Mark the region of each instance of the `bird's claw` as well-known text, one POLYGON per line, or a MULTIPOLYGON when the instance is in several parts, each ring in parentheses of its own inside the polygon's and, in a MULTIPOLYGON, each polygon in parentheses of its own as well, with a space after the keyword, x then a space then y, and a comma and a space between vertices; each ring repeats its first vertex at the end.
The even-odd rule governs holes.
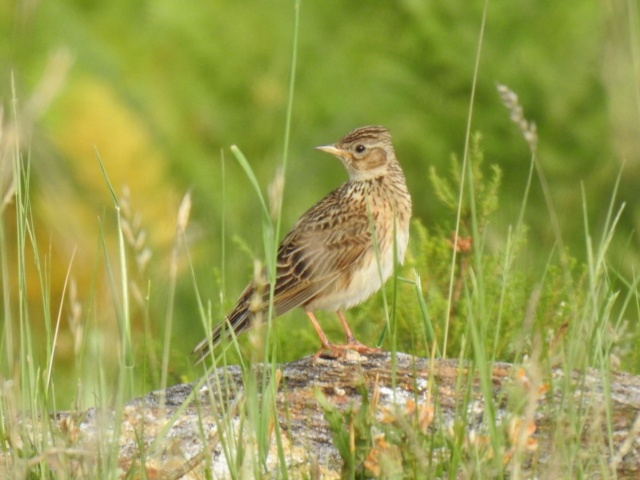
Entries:
POLYGON ((333 344, 329 343, 325 345, 314 355, 314 359, 322 358, 331 359, 337 359, 345 356, 348 351, 354 351, 362 355, 370 355, 379 353, 383 350, 375 347, 370 347, 352 338, 345 344, 333 344))

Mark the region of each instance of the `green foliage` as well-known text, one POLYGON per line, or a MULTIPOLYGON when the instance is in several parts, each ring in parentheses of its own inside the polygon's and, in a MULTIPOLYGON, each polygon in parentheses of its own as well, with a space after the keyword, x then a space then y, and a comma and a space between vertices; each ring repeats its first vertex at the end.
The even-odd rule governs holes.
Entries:
MULTIPOLYGON (((460 162, 453 155, 447 179, 434 168, 430 172, 431 183, 442 208, 450 212, 449 221, 428 230, 419 219, 414 220, 406 263, 397 274, 404 280, 398 284, 395 317, 397 321, 395 344, 397 349, 425 356, 430 355, 435 344, 436 351, 441 353, 446 321, 450 322, 448 337, 447 356, 475 358, 480 347, 485 358, 516 362, 534 353, 543 361, 557 364, 574 345, 581 345, 575 338, 587 338, 596 334, 594 330, 578 333, 575 329, 584 329, 590 323, 576 319, 592 317, 586 265, 565 254, 566 266, 558 254, 550 251, 546 267, 540 272, 529 263, 530 251, 526 225, 517 232, 509 229, 506 235, 496 231, 493 220, 499 206, 500 170, 496 165, 485 166, 479 135, 475 134, 470 148, 469 175, 465 183, 460 162), (454 271, 452 275, 453 236, 460 186, 464 183, 467 187, 460 204, 460 230, 454 271), (480 345, 470 348, 471 326, 478 329, 480 345)), ((382 298, 377 295, 351 313, 356 330, 367 343, 372 341, 384 324, 382 298)), ((622 351, 629 332, 621 323, 610 336, 616 339, 616 350, 622 351)), ((386 287, 386 297, 392 298, 393 286, 391 281, 386 287)), ((587 352, 582 350, 580 365, 587 361, 587 352)), ((626 311, 621 299, 614 303, 626 311)), ((604 285, 597 291, 609 291, 604 285)), ((389 340, 385 348, 395 343, 389 340)), ((627 294, 634 296, 632 287, 627 294)))
MULTIPOLYGON (((0 368, 6 379, 0 409, 10 414, 0 427, 0 443, 18 463, 28 462, 31 478, 54 478, 44 444, 51 435, 47 412, 64 406, 114 405, 119 412, 130 395, 193 375, 184 354, 229 307, 250 277, 251 257, 273 252, 272 212, 285 230, 301 212, 346 177, 340 167, 315 158, 311 149, 358 125, 376 122, 389 126, 414 199, 415 212, 407 261, 385 291, 350 313, 359 339, 372 345, 389 323, 385 348, 462 358, 479 371, 485 398, 492 396, 489 364, 494 360, 537 362, 542 370, 558 364, 573 375, 595 366, 606 384, 614 367, 638 371, 638 247, 628 240, 637 228, 638 140, 630 131, 638 124, 635 82, 637 13, 630 16, 624 1, 611 8, 592 2, 505 2, 491 6, 473 112, 486 138, 473 135, 466 156, 452 155, 447 174, 441 173, 450 151, 458 151, 469 109, 468 95, 482 2, 303 2, 301 35, 295 104, 286 88, 291 54, 292 2, 248 3, 225 1, 183 7, 175 2, 97 2, 54 0, 23 9, 19 1, 0 6, 0 82, 11 121, 0 120, 0 249, 4 318, 0 368), (542 195, 524 181, 521 138, 504 133, 512 127, 495 93, 495 79, 509 79, 539 127, 541 140, 535 166, 546 171, 562 232, 553 231, 542 195), (193 223, 174 238, 178 200, 190 186, 194 196, 193 223), (282 153, 283 124, 292 125, 291 167, 279 178, 282 153), (623 216, 610 189, 619 167, 610 159, 629 158, 616 193, 629 202, 623 216), (275 176, 279 198, 269 213, 260 189, 275 176), (246 154, 226 172, 223 150, 233 143, 246 154), (35 431, 18 430, 17 411, 31 420, 35 431), (97 149, 111 180, 108 189, 95 159, 97 149), (243 248, 226 248, 226 238, 243 238, 243 248), (510 226, 515 210, 523 212, 514 229, 510 226), (118 192, 130 192, 126 210, 118 192), (591 239, 602 224, 599 243, 591 239), (428 188, 424 162, 430 163, 428 188), (31 137, 32 145, 13 143, 31 137)), ((451 436, 435 437, 428 426, 431 405, 407 405, 404 411, 376 414, 376 399, 361 388, 362 404, 339 410, 319 397, 344 463, 343 476, 417 477, 427 469, 435 476, 455 476, 461 467, 478 476, 496 473, 495 462, 485 457, 500 451, 506 435, 488 404, 485 422, 488 440, 468 445, 463 402, 451 436)), ((313 351, 318 343, 302 312, 277 320, 264 358, 287 361, 313 351)), ((563 400, 556 408, 555 448, 577 462, 583 461, 575 447, 584 421, 567 376, 552 381, 563 400)), ((258 443, 258 463, 263 462, 276 388, 272 381, 247 377, 252 382, 244 419, 258 443)), ((99 472, 110 476, 117 470, 117 454, 103 437, 99 472)), ((222 361, 261 360, 247 335, 236 352, 222 361)), ((229 464, 239 467, 249 455, 241 437, 229 464)), ((526 394, 512 410, 525 415, 526 394)))
MULTIPOLYGON (((436 225, 447 225, 455 208, 456 188, 443 207, 436 197, 436 188, 424 188, 428 165, 445 172, 450 151, 460 155, 469 108, 469 94, 483 2, 339 2, 301 2, 295 101, 290 103, 288 88, 295 2, 197 2, 186 8, 167 0, 150 3, 115 0, 107 3, 67 0, 54 0, 23 9, 20 2, 5 2, 0 9, 0 90, 8 93, 13 78, 23 105, 33 105, 34 171, 34 205, 59 205, 68 215, 40 208, 34 219, 45 238, 52 237, 51 282, 57 292, 64 282, 70 249, 77 244, 81 254, 72 271, 81 286, 102 271, 94 272, 95 220, 111 204, 94 157, 94 144, 103 158, 117 193, 128 185, 134 210, 140 215, 153 256, 149 265, 148 318, 165 317, 164 259, 170 254, 174 212, 184 191, 191 188, 194 203, 190 250, 203 299, 218 302, 221 293, 211 278, 213 269, 231 266, 223 293, 229 305, 252 275, 242 251, 223 244, 235 235, 244 238, 254 253, 261 253, 260 206, 239 166, 224 159, 230 145, 237 144, 251 164, 260 185, 269 184, 282 157, 285 118, 291 109, 290 159, 283 194, 282 235, 299 214, 346 178, 340 166, 320 157, 312 149, 361 124, 382 123, 390 128, 414 198, 415 216, 433 232, 436 225)), ((484 151, 505 177, 500 215, 493 219, 494 227, 506 229, 521 194, 525 176, 522 140, 515 134, 495 91, 495 81, 505 81, 516 90, 542 135, 539 160, 548 174, 569 248, 580 261, 584 261, 580 195, 575 186, 577 178, 584 182, 590 206, 605 205, 619 167, 615 159, 627 159, 621 193, 629 202, 614 249, 624 275, 639 258, 637 246, 625 240, 638 226, 634 187, 638 174, 638 136, 627 133, 638 123, 633 108, 635 78, 631 45, 634 21, 624 1, 611 8, 585 0, 571 3, 494 2, 489 9, 471 127, 484 131, 484 151)), ((185 333, 174 340, 185 350, 202 336, 187 269, 182 269, 176 287, 175 311, 185 333)), ((529 252, 530 262, 543 270, 552 237, 543 199, 533 187, 528 212, 529 238, 540 247, 529 252)), ((587 213, 596 228, 601 216, 598 207, 587 213)), ((77 300, 87 308, 89 294, 80 287, 77 300)), ((145 315, 132 315, 133 330, 143 324, 145 315)), ((64 324, 60 335, 71 336, 64 324)), ((8 95, 1 100, 9 111, 8 95)))
POLYGON ((469 158, 470 172, 468 187, 473 189, 470 195, 460 196, 461 187, 467 180, 463 178, 462 165, 456 155, 452 155, 450 163, 450 176, 449 180, 438 174, 436 166, 430 166, 430 180, 437 198, 445 209, 454 219, 460 210, 461 235, 470 235, 472 219, 476 215, 480 222, 479 232, 481 235, 490 217, 498 207, 498 193, 502 179, 502 171, 497 164, 493 164, 489 167, 490 171, 490 178, 486 180, 483 166, 484 156, 480 145, 482 136, 477 131, 471 139, 469 158))
POLYGON ((361 479, 368 478, 364 468, 364 462, 366 457, 373 445, 373 434, 372 427, 375 420, 375 411, 372 411, 367 388, 365 384, 361 383, 358 388, 358 393, 362 400, 359 406, 351 405, 343 411, 332 405, 321 393, 317 392, 316 398, 324 411, 325 418, 332 433, 333 443, 343 460, 342 473, 342 478, 353 479, 361 479))
POLYGON ((428 472, 442 471, 442 466, 435 466, 439 462, 433 458, 436 449, 444 445, 429 432, 429 427, 433 418, 433 408, 429 405, 415 406, 415 402, 408 402, 407 408, 382 412, 377 404, 376 391, 371 399, 366 385, 360 384, 357 392, 360 397, 359 405, 352 404, 343 409, 333 404, 319 391, 316 397, 324 411, 325 418, 332 433, 333 442, 342 459, 342 478, 349 479, 380 478, 427 478, 428 472))
POLYGON ((544 389, 538 372, 530 368, 530 376, 524 373, 505 383, 499 397, 505 396, 511 399, 505 416, 493 431, 485 424, 469 428, 470 415, 467 392, 473 390, 475 372, 464 373, 465 368, 461 363, 457 390, 454 396, 458 406, 454 419, 446 418, 439 409, 440 399, 433 399, 430 394, 416 394, 414 398, 396 399, 392 405, 380 407, 378 386, 374 384, 372 394, 363 383, 357 387, 357 399, 347 406, 334 404, 319 391, 316 396, 332 434, 332 440, 342 459, 341 479, 403 479, 458 478, 463 471, 465 478, 487 477, 500 478, 516 464, 530 457, 538 443, 533 436, 535 424, 533 417, 544 389))

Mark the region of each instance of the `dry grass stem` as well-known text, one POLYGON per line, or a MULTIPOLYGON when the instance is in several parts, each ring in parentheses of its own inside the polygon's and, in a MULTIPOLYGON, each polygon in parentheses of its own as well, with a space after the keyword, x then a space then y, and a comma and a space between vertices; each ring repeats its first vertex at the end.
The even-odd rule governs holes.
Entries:
POLYGON ((524 116, 523 108, 519 103, 517 94, 506 85, 498 84, 497 89, 503 103, 510 113, 510 118, 518 127, 533 153, 537 152, 538 139, 536 124, 527 120, 524 116))
POLYGON ((272 219, 277 219, 281 208, 284 188, 284 172, 282 168, 278 167, 275 172, 274 177, 268 188, 269 208, 269 212, 272 219))

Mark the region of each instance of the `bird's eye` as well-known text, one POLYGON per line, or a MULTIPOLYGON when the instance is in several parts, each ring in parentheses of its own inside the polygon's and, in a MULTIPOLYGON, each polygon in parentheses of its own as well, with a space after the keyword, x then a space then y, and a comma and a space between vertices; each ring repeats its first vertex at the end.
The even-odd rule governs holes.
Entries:
POLYGON ((358 153, 361 153, 365 151, 365 146, 361 144, 359 144, 355 147, 355 151, 358 153))

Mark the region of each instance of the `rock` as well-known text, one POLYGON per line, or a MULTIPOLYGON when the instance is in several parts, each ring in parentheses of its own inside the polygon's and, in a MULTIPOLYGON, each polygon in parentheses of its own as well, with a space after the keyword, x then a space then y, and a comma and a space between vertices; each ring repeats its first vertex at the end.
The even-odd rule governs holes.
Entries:
POLYGON ((562 370, 554 370, 545 378, 534 367, 495 363, 484 381, 472 365, 452 360, 424 359, 400 353, 362 356, 352 351, 342 359, 304 358, 286 365, 268 366, 256 365, 244 374, 238 366, 221 367, 200 381, 150 393, 127 404, 122 412, 91 410, 82 414, 65 412, 56 417, 63 442, 56 445, 57 455, 67 455, 80 472, 91 473, 108 461, 109 438, 119 438, 118 458, 113 460, 124 476, 160 478, 276 478, 278 469, 286 469, 290 478, 340 478, 351 468, 371 476, 409 467, 439 469, 441 473, 456 467, 458 477, 469 478, 480 465, 497 469, 501 467, 514 478, 570 478, 579 473, 584 478, 640 478, 640 377, 617 372, 608 376, 592 370, 567 376, 562 370), (344 463, 336 444, 360 459, 350 466, 344 463), (329 428, 328 415, 335 421, 333 430, 329 428), (419 447, 426 449, 411 457, 419 447))

